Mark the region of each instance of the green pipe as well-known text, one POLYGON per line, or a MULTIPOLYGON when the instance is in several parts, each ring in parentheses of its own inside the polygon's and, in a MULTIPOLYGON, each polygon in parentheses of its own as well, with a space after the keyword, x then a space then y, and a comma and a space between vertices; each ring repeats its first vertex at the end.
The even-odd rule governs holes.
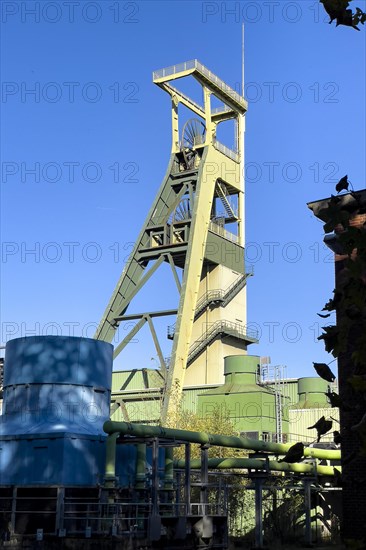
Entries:
MULTIPOLYGON (((209 469, 247 469, 266 470, 268 469, 276 471, 288 472, 305 473, 333 476, 334 474, 334 470, 332 466, 316 466, 316 469, 313 464, 297 463, 292 464, 286 463, 280 463, 276 461, 267 461, 263 459, 235 458, 211 458, 207 460, 209 469)), ((200 469, 201 465, 201 459, 195 459, 190 461, 190 469, 200 469)), ((185 459, 174 461, 174 467, 182 470, 185 466, 185 459)), ((336 468, 341 471, 340 467, 336 468)))
POLYGON ((174 448, 172 447, 166 447, 165 450, 165 463, 164 488, 168 490, 172 490, 173 486, 174 476, 174 465, 173 458, 174 448))
MULTIPOLYGON (((208 444, 212 446, 218 446, 259 451, 263 451, 277 455, 284 455, 294 443, 273 443, 256 440, 244 437, 239 437, 222 435, 167 428, 156 426, 118 422, 109 420, 104 423, 103 430, 109 434, 118 433, 127 434, 140 437, 159 437, 174 440, 179 440, 192 443, 203 444, 208 444)), ((329 450, 306 447, 304 450, 304 456, 331 460, 340 460, 341 456, 340 450, 329 450)))
POLYGON ((136 476, 136 489, 145 489, 146 473, 146 444, 142 443, 136 444, 136 470, 135 468, 136 476))
POLYGON ((106 445, 106 456, 105 479, 105 483, 114 486, 116 479, 115 471, 116 457, 116 441, 120 433, 116 432, 115 433, 109 434, 107 438, 106 445))

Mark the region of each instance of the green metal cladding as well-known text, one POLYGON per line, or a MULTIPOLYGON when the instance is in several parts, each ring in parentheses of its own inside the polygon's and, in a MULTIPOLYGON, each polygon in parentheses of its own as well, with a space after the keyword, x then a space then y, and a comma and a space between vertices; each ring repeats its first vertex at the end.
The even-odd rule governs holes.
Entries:
POLYGON ((329 384, 324 380, 318 377, 307 377, 298 379, 298 392, 299 398, 297 403, 292 406, 292 408, 297 409, 329 408, 330 405, 325 394, 328 390, 329 384))
MULTIPOLYGON (((203 394, 198 395, 198 412, 202 415, 208 415, 218 406, 228 411, 236 429, 241 432, 257 434, 261 439, 263 434, 269 438, 276 433, 276 395, 272 388, 257 383, 260 364, 260 356, 237 355, 224 358, 224 365, 225 383, 221 386, 210 390, 203 394)), ((283 410, 282 417, 283 432, 288 434, 288 420, 283 410)))

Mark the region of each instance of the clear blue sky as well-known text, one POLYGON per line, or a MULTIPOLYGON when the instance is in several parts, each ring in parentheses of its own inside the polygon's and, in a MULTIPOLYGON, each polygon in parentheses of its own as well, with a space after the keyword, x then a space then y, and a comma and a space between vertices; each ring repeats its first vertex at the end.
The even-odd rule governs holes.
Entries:
MULTIPOLYGON (((255 275, 248 283, 248 320, 262 331, 261 343, 250 350, 253 354, 270 355, 273 364, 287 364, 289 376, 313 375, 312 361, 330 361, 317 337, 323 321, 316 315, 330 296, 334 285, 332 258, 322 244, 322 226, 305 206, 307 202, 331 195, 339 178, 347 174, 356 189, 365 187, 365 32, 326 24, 327 18, 316 0, 223 2, 84 1, 74 2, 2 2, 1 64, 2 80, 2 182, 1 341, 36 332, 92 336, 165 172, 170 152, 170 97, 152 83, 152 70, 197 58, 230 85, 237 88, 241 80, 241 23, 245 22, 246 50, 246 93, 249 103, 246 138, 247 187, 246 191, 247 262, 254 265, 255 275)), ((147 332, 142 332, 117 365, 121 368, 154 367, 156 353, 147 332)), ((163 297, 159 281, 130 311, 176 307, 176 292, 172 282, 165 283, 163 297)), ((169 341, 163 338, 164 352, 169 355, 169 341)), ((164 335, 167 321, 156 324, 164 335)))

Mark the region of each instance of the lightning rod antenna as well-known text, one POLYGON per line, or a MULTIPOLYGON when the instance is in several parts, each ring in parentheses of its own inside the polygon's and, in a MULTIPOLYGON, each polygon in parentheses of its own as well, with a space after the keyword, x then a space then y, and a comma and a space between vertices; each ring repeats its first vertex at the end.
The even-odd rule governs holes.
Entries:
POLYGON ((244 71, 245 67, 244 56, 244 21, 242 24, 242 95, 244 98, 244 93, 245 79, 244 81, 245 75, 244 71))
MULTIPOLYGON (((246 123, 244 114, 240 116, 239 125, 240 131, 238 143, 239 148, 240 152, 240 159, 241 164, 240 169, 241 176, 243 179, 243 192, 240 201, 241 201, 240 205, 241 217, 242 220, 241 225, 241 243, 243 247, 245 244, 245 198, 245 157, 245 123, 246 123)), ((245 79, 245 66, 244 59, 245 61, 244 50, 244 21, 242 24, 242 67, 242 96, 244 99, 245 79)))

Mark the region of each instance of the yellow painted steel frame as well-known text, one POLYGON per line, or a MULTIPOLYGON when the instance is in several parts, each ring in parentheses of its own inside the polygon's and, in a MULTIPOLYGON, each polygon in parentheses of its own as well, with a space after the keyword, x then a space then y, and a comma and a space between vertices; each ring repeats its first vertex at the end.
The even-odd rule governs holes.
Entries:
POLYGON ((203 83, 200 77, 196 75, 194 71, 183 71, 168 75, 165 79, 161 78, 157 83, 172 96, 172 153, 179 151, 178 113, 178 106, 180 102, 198 114, 198 109, 187 101, 186 97, 175 88, 166 84, 164 80, 173 80, 191 74, 202 84, 204 96, 204 114, 206 129, 206 136, 205 147, 199 170, 189 243, 185 263, 184 274, 176 324, 176 337, 174 341, 170 366, 167 375, 166 390, 164 395, 160 420, 162 424, 166 423, 169 416, 174 412, 177 396, 182 392, 185 375, 200 282, 203 266, 210 216, 213 204, 216 182, 222 180, 228 182, 239 191, 239 213, 238 228, 240 245, 244 248, 244 185, 241 158, 243 154, 244 141, 242 137, 244 120, 242 112, 238 109, 232 112, 231 118, 236 118, 236 143, 239 162, 235 162, 220 151, 215 146, 215 133, 217 122, 212 120, 211 103, 212 92, 225 103, 226 98, 207 82, 203 83), (175 384, 174 402, 172 398, 172 389, 175 384))
POLYGON ((187 365, 187 361, 192 332, 196 306, 205 253, 205 244, 207 239, 210 215, 214 198, 214 192, 217 179, 217 172, 212 170, 213 166, 224 168, 230 166, 230 158, 226 163, 226 157, 211 144, 206 147, 199 170, 199 175, 197 181, 196 195, 188 248, 186 256, 184 272, 176 325, 176 337, 174 341, 170 366, 167 375, 166 390, 164 395, 161 416, 161 423, 164 424, 176 405, 172 398, 171 388, 176 384, 175 397, 182 391, 187 365))
POLYGON ((169 215, 173 204, 173 198, 169 194, 169 201, 163 199, 170 192, 169 180, 177 154, 180 150, 178 118, 178 107, 180 103, 204 119, 206 129, 205 142, 196 145, 192 148, 200 151, 200 162, 197 176, 193 211, 189 236, 185 255, 184 268, 171 361, 166 377, 166 383, 161 414, 161 422, 165 423, 169 415, 175 410, 177 395, 182 392, 194 320, 200 281, 203 269, 210 220, 215 194, 216 182, 224 182, 238 194, 238 215, 237 220, 238 244, 241 248, 244 266, 244 186, 243 169, 244 147, 244 117, 247 107, 246 101, 222 81, 196 60, 154 72, 154 82, 171 95, 172 139, 172 153, 167 173, 134 248, 131 258, 118 283, 95 335, 96 338, 111 341, 119 323, 119 317, 123 315, 132 299, 142 286, 165 259, 164 252, 149 271, 144 274, 147 262, 141 261, 141 250, 147 246, 146 228, 157 213, 162 217, 169 215), (204 101, 203 108, 167 82, 191 75, 202 85, 204 101), (231 151, 216 140, 216 128, 218 123, 233 118, 236 126, 236 151, 231 151), (219 109, 211 110, 211 94, 224 103, 219 109), (174 386, 174 403, 171 391, 174 386))

